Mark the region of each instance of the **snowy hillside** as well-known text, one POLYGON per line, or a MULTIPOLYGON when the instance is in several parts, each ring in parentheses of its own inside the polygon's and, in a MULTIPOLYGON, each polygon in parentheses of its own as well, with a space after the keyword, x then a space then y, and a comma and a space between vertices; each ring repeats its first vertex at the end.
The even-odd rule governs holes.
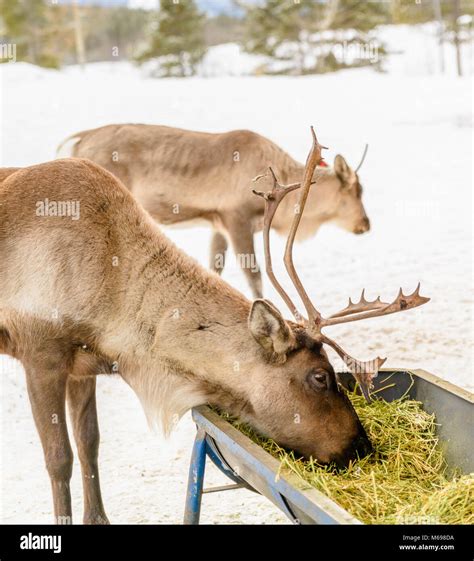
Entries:
MULTIPOLYGON (((54 158, 57 143, 73 132, 113 122, 146 122, 210 131, 249 128, 268 136, 303 162, 309 147, 309 124, 314 124, 322 142, 329 146, 328 163, 340 152, 355 166, 367 141, 371 147, 360 175, 364 188, 364 200, 373 230, 364 236, 354 236, 332 227, 323 228, 317 237, 297 246, 295 258, 305 283, 326 313, 345 304, 348 295, 357 296, 365 285, 369 296, 395 297, 399 285, 411 290, 421 279, 424 293, 433 299, 428 305, 405 314, 337 328, 331 332, 351 353, 359 357, 388 356, 387 366, 422 367, 462 386, 472 388, 472 169, 472 88, 470 80, 426 73, 422 42, 417 63, 409 57, 393 58, 387 75, 361 69, 301 78, 277 77, 232 77, 153 80, 126 63, 89 65, 84 74, 75 66, 60 72, 42 70, 26 64, 0 64, 2 123, 1 166, 25 166, 54 158)), ((102 434, 101 473, 106 510, 114 523, 145 523, 180 522, 184 505, 185 483, 194 428, 189 418, 184 419, 169 442, 149 432, 137 399, 119 379, 100 380, 98 400, 102 434)), ((48 523, 52 520, 50 490, 41 449, 30 412, 21 368, 10 360, 0 359, 2 442, 2 522, 48 523)), ((248 523, 283 522, 283 517, 263 499, 241 490, 220 496, 215 493, 204 498, 203 523, 248 523)), ((207 265, 208 229, 169 230, 167 234, 189 253, 207 265)), ((82 512, 79 467, 75 464, 72 486, 75 518, 78 523, 82 512)), ((249 296, 242 274, 230 258, 224 278, 249 296)), ((222 478, 212 469, 208 470, 209 483, 221 484, 222 478)), ((266 282, 266 295, 283 308, 276 294, 266 282)), ((285 241, 275 236, 274 249, 281 254, 285 241)), ((258 258, 263 263, 261 239, 257 240, 258 258)), ((283 272, 281 261, 275 256, 275 270, 283 272)), ((223 66, 230 62, 224 58, 214 62, 223 66)))

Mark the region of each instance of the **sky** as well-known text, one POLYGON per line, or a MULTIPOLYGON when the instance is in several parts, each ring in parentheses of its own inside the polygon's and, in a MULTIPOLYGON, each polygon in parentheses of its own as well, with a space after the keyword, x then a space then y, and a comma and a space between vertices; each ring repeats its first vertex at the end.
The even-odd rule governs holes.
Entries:
MULTIPOLYGON (((156 8, 158 4, 158 0, 80 0, 80 4, 93 4, 105 6, 128 6, 132 8, 139 8, 152 9, 156 8)), ((201 9, 211 15, 216 15, 220 13, 235 13, 236 8, 232 1, 233 0, 197 0, 197 3, 201 9)), ((65 3, 69 2, 71 0, 61 0, 65 3)))
MULTIPOLYGON (((201 9, 211 15, 215 15, 221 13, 234 13, 237 9, 231 0, 197 0, 197 3, 201 9)), ((129 7, 134 7, 155 8, 158 3, 158 0, 117 0, 118 3, 128 3, 129 7)))

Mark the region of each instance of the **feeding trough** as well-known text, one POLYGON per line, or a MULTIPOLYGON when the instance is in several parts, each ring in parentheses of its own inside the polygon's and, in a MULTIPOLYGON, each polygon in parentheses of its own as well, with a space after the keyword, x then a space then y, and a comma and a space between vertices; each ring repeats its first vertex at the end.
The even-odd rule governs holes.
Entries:
MULTIPOLYGON (((279 472, 279 461, 207 406, 201 406, 193 409, 193 418, 197 426, 197 433, 193 449, 190 467, 184 520, 184 524, 199 524, 202 494, 213 492, 221 492, 241 488, 260 493, 277 506, 289 519, 298 524, 362 524, 359 520, 321 492, 304 484, 296 475, 279 472), (205 465, 208 458, 233 482, 228 485, 209 489, 204 488, 205 465)), ((421 402, 428 413, 434 413, 437 421, 439 442, 449 466, 463 473, 474 472, 474 455, 471 443, 473 431, 473 394, 423 370, 394 370, 382 369, 374 381, 375 391, 388 402, 405 396, 421 402), (384 388, 387 377, 390 377, 390 387, 384 388)), ((347 389, 353 389, 354 379, 350 374, 343 373, 338 376, 347 389)))

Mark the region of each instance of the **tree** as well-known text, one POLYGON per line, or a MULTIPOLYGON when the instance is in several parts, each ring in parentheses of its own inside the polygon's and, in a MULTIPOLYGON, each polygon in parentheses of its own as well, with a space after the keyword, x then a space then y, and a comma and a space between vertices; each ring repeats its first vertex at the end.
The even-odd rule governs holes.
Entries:
POLYGON ((204 37, 204 26, 205 16, 198 11, 194 0, 161 0, 160 6, 155 23, 155 27, 152 33, 150 47, 136 59, 141 62, 157 57, 163 57, 159 64, 164 76, 187 76, 195 74, 197 64, 201 61, 206 51, 204 37))
MULTIPOLYGON (((130 59, 134 60, 135 55, 140 52, 147 43, 144 37, 144 31, 149 24, 150 16, 147 11, 139 9, 130 9, 125 7, 88 5, 80 4, 85 48, 88 62, 125 60, 130 59)), ((68 26, 68 37, 69 43, 62 48, 63 60, 67 63, 77 63, 77 58, 74 40, 75 36, 73 27, 74 21, 71 13, 71 4, 61 6, 68 9, 63 26, 68 26)))
MULTIPOLYGON (((303 31, 316 31, 316 20, 322 15, 321 6, 317 3, 306 0, 296 3, 292 0, 264 0, 261 4, 254 5, 243 3, 238 3, 246 12, 247 29, 246 38, 246 51, 253 53, 276 57, 280 47, 286 42, 301 43, 303 31)), ((299 63, 301 71, 303 64, 303 53, 301 51, 299 63)))
POLYGON ((74 25, 75 41, 77 61, 83 70, 86 62, 85 48, 84 43, 84 37, 82 27, 81 14, 78 3, 78 0, 72 0, 73 9, 74 25))
POLYGON ((460 46, 459 29, 460 4, 460 0, 454 0, 453 11, 453 42, 455 47, 456 57, 456 64, 457 72, 458 76, 462 76, 461 50, 460 46))
POLYGON ((434 12, 436 19, 438 23, 438 35, 439 57, 440 70, 443 74, 445 71, 444 42, 444 24, 442 16, 441 5, 441 0, 433 0, 433 4, 434 12))
MULTIPOLYGON (((386 8, 376 3, 357 0, 327 0, 323 1, 309 0, 263 0, 257 4, 242 0, 236 0, 237 4, 246 12, 247 32, 244 46, 248 52, 265 55, 274 59, 292 61, 295 67, 288 66, 286 71, 300 73, 331 71, 349 65, 342 61, 338 61, 333 51, 333 47, 341 43, 335 34, 324 34, 328 30, 339 30, 350 29, 365 33, 380 23, 386 23, 388 16, 386 8)), ((351 39, 363 44, 368 40, 359 32, 357 37, 351 39)))
POLYGON ((363 32, 367 32, 373 29, 378 25, 386 24, 389 22, 390 12, 386 2, 368 2, 361 0, 340 0, 339 8, 334 18, 332 25, 332 29, 352 29, 363 32))
POLYGON ((15 42, 17 59, 48 67, 59 67, 59 62, 54 47, 54 38, 50 25, 48 9, 50 9, 45 0, 0 0, 0 11, 8 39, 15 42))
POLYGON ((445 73, 445 53, 444 46, 451 41, 454 47, 457 75, 461 77, 463 73, 462 62, 462 42, 472 40, 470 29, 462 29, 462 21, 473 21, 470 17, 474 16, 474 5, 472 0, 433 0, 426 2, 414 3, 407 0, 391 0, 391 18, 393 23, 417 24, 432 21, 434 16, 438 24, 438 33, 439 60, 440 72, 445 73))

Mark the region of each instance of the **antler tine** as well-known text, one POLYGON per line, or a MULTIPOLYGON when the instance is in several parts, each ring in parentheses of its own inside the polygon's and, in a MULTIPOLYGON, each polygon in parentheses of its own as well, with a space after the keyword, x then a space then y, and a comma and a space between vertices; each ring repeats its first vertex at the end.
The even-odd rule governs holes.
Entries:
POLYGON ((370 390, 373 386, 373 379, 378 376, 378 371, 387 359, 378 357, 377 358, 369 361, 360 361, 350 356, 334 341, 326 336, 321 334, 320 340, 334 349, 344 362, 353 376, 359 384, 362 392, 366 400, 370 402, 370 390))
MULTIPOLYGON (((320 330, 324 327, 386 315, 414 308, 427 303, 430 299, 420 295, 420 282, 412 294, 404 295, 401 287, 397 296, 393 302, 389 303, 382 302, 379 296, 373 301, 367 301, 365 297, 365 290, 363 290, 359 302, 353 303, 350 298, 347 307, 326 319, 322 318, 320 325, 320 330)), ((369 392, 372 386, 372 381, 377 375, 379 369, 387 359, 378 358, 367 362, 359 361, 344 352, 340 346, 320 332, 318 336, 318 340, 331 346, 339 355, 345 363, 352 374, 358 382, 367 401, 370 401, 369 392)))
POLYGON ((367 301, 365 298, 365 289, 363 289, 361 295, 359 302, 353 303, 350 297, 347 307, 331 315, 328 319, 342 317, 353 314, 383 308, 389 305, 389 302, 382 302, 379 295, 374 301, 367 301))
POLYGON ((363 164, 367 153, 368 151, 368 143, 366 143, 362 157, 356 169, 355 168, 355 173, 357 173, 359 171, 363 164))
POLYGON ((320 312, 315 308, 305 290, 302 283, 297 274, 294 266, 292 253, 294 241, 310 189, 315 168, 320 162, 322 158, 321 152, 325 147, 319 144, 313 127, 311 127, 311 131, 313 139, 313 144, 307 159, 303 179, 298 211, 295 213, 285 248, 284 262, 289 275, 304 305, 308 315, 308 323, 311 328, 318 327, 322 319, 320 312))
POLYGON ((326 319, 322 319, 321 323, 321 327, 357 321, 374 317, 379 317, 411 309, 427 303, 430 299, 419 294, 420 286, 419 282, 417 287, 413 293, 409 295, 404 295, 401 288, 397 296, 393 302, 389 303, 380 302, 378 298, 375 302, 370 302, 354 304, 350 303, 346 309, 339 312, 326 319))
MULTIPOLYGON (((301 187, 301 183, 300 182, 296 182, 283 186, 280 185, 280 187, 284 187, 288 192, 295 190, 301 187)), ((266 177, 266 174, 260 174, 253 178, 251 182, 256 182, 258 181, 264 177, 266 177)), ((260 191, 252 190, 254 194, 256 194, 260 196, 265 197, 266 194, 260 191)), ((276 176, 275 175, 273 170, 270 165, 268 169, 271 173, 274 178, 276 176)), ((316 181, 312 181, 311 184, 312 185, 316 183, 316 181)))
MULTIPOLYGON (((272 284, 284 301, 298 322, 301 322, 303 319, 293 302, 276 278, 273 272, 270 245, 270 231, 273 218, 280 203, 288 193, 300 187, 299 183, 283 186, 279 184, 275 173, 271 167, 268 168, 273 179, 273 185, 271 191, 264 192, 253 190, 253 193, 263 198, 265 202, 263 232, 265 261, 266 273, 272 284)), ((254 181, 257 181, 263 177, 262 175, 255 178, 254 181)))

